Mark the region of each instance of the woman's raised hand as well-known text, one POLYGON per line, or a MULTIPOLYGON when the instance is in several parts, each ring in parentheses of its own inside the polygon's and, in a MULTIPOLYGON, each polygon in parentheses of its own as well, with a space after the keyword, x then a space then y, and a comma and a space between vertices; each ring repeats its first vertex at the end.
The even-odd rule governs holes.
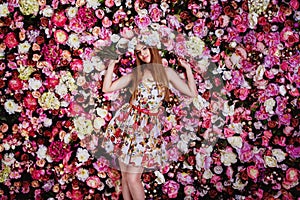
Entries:
POLYGON ((179 57, 178 60, 180 65, 185 68, 185 69, 190 67, 190 63, 185 59, 181 57, 179 57))

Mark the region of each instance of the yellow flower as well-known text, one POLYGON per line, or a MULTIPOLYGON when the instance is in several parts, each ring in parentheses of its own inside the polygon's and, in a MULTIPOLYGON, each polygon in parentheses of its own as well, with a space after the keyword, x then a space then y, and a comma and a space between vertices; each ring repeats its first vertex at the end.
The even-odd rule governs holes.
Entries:
POLYGON ((37 0, 19 0, 20 11, 25 15, 37 14, 39 10, 39 5, 37 0))

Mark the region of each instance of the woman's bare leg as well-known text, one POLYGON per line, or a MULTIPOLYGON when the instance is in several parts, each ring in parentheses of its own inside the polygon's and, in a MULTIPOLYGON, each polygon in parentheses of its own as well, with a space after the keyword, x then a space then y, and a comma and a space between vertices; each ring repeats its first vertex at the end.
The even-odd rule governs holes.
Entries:
POLYGON ((127 183, 129 187, 130 192, 133 199, 134 200, 144 200, 145 198, 144 186, 143 186, 141 178, 143 171, 143 167, 137 167, 127 166, 128 171, 126 179, 127 179, 127 183))
POLYGON ((121 182, 122 180, 122 195, 124 200, 132 200, 132 199, 129 188, 127 182, 127 167, 124 163, 120 162, 119 163, 121 170, 122 178, 121 182))

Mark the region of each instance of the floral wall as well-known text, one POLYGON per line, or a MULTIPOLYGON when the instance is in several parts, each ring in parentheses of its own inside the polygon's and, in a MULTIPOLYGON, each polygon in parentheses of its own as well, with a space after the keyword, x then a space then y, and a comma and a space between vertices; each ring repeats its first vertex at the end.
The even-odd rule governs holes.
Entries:
MULTIPOLYGON (((112 161, 101 149, 101 135, 112 116, 112 102, 117 100, 113 95, 103 94, 101 88, 106 63, 94 55, 95 50, 110 46, 112 35, 120 35, 128 40, 136 29, 161 26, 176 31, 174 46, 163 53, 165 64, 184 74, 176 63, 176 55, 183 51, 178 44, 186 45, 183 35, 196 38, 195 48, 205 44, 201 50, 213 65, 198 60, 192 65, 199 92, 199 98, 202 102, 200 111, 197 106, 187 109, 179 104, 175 95, 172 103, 165 106, 171 108, 164 131, 165 139, 180 143, 172 153, 170 164, 160 170, 143 173, 143 179, 147 199, 299 199, 299 164, 300 148, 299 144, 300 70, 299 36, 300 22, 299 1, 264 0, 232 1, 222 0, 184 1, 170 0, 166 1, 146 0, 137 1, 99 0, 9 0, 0 2, 0 161, 0 199, 121 199, 121 173, 112 167, 112 161), (219 110, 220 125, 215 131, 211 131, 214 110, 219 110), (219 88, 222 103, 214 102, 212 88, 219 88), (186 128, 186 124, 198 127, 193 131, 186 128)), ((134 59, 127 53, 116 72, 116 77, 126 73, 133 67, 134 59)))

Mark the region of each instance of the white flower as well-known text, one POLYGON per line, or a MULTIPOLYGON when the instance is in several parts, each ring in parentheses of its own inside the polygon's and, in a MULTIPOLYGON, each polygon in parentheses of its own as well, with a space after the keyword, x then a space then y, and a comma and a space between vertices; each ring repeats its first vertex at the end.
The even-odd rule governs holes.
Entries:
POLYGON ((228 102, 225 102, 224 105, 224 107, 222 112, 224 116, 233 116, 234 112, 234 104, 230 106, 229 107, 228 102))
POLYGON ((265 165, 269 167, 276 167, 277 165, 277 159, 276 161, 275 157, 271 156, 264 156, 265 165))
POLYGON ((248 183, 248 181, 247 181, 244 183, 242 182, 240 178, 237 178, 235 182, 233 184, 233 188, 239 190, 243 190, 244 188, 248 183))
POLYGON ((249 28, 254 29, 258 22, 258 14, 253 12, 248 14, 249 28))
POLYGON ((96 117, 93 124, 95 129, 98 130, 104 125, 105 125, 105 120, 104 119, 100 117, 96 117))
POLYGON ((265 109, 267 113, 268 112, 270 114, 274 114, 273 107, 275 106, 276 102, 273 98, 271 98, 267 100, 264 102, 265 109))
POLYGON ((237 149, 237 148, 240 149, 242 147, 243 143, 243 141, 241 137, 239 136, 231 136, 233 137, 228 137, 227 139, 229 143, 230 145, 231 143, 231 146, 237 149))
POLYGON ((83 63, 84 68, 83 69, 84 74, 85 73, 89 73, 93 71, 94 70, 94 66, 92 62, 88 60, 84 60, 83 63))
POLYGON ((165 183, 165 179, 163 175, 163 174, 158 171, 155 171, 154 173, 157 178, 155 180, 158 184, 162 184, 165 183))
POLYGON ((76 172, 76 174, 77 178, 81 181, 85 181, 89 176, 89 173, 87 169, 81 168, 76 172))
POLYGON ((86 0, 87 4, 87 7, 90 8, 96 9, 100 6, 100 2, 97 0, 86 0))
POLYGON ((19 105, 15 103, 14 100, 9 99, 4 103, 4 107, 7 113, 8 111, 8 114, 13 114, 17 111, 19 106, 17 106, 19 105))
POLYGON ((285 96, 287 92, 286 87, 285 89, 285 85, 281 85, 279 88, 279 93, 283 96, 285 96))
POLYGON ((276 156, 277 161, 280 162, 284 161, 286 156, 286 153, 280 149, 272 149, 272 154, 275 158, 276 156))
POLYGON ((237 155, 235 153, 228 151, 222 151, 221 154, 221 162, 226 166, 230 166, 232 164, 237 162, 237 158, 236 160, 237 155))
POLYGON ((78 49, 80 46, 80 40, 77 34, 73 33, 69 36, 69 37, 67 41, 67 43, 71 48, 78 49))
POLYGON ((116 45, 116 48, 121 49, 126 49, 128 45, 129 41, 129 40, 125 38, 120 38, 122 39, 119 39, 116 45))
POLYGON ((2 159, 2 163, 7 166, 9 166, 13 165, 16 160, 14 157, 14 153, 6 153, 5 155, 4 153, 4 158, 2 159))
POLYGON ((23 42, 25 43, 20 43, 18 46, 18 51, 20 54, 27 53, 28 53, 29 49, 30 49, 31 45, 28 41, 23 42))
POLYGON ((62 97, 64 96, 68 93, 68 89, 65 84, 60 84, 55 87, 55 92, 61 96, 59 97, 62 97))
POLYGON ((205 155, 198 153, 196 155, 196 169, 199 171, 201 171, 202 168, 204 168, 205 160, 205 155))
POLYGON ((8 4, 6 3, 2 4, 0 4, 0 17, 7 17, 10 12, 9 12, 8 8, 8 4))
POLYGON ((69 7, 68 9, 67 7, 67 12, 66 13, 67 17, 71 18, 75 17, 78 11, 78 8, 76 7, 69 7))
POLYGON ((188 41, 186 43, 187 50, 189 54, 193 57, 201 56, 203 52, 203 50, 205 46, 205 44, 199 37, 193 36, 194 37, 190 37, 188 41))
POLYGON ((42 159, 46 158, 47 147, 43 146, 45 145, 40 145, 39 148, 36 153, 38 158, 42 159))
POLYGON ((211 179, 213 176, 213 174, 210 169, 206 169, 203 174, 203 178, 206 179, 211 179))
POLYGON ((243 125, 240 123, 231 123, 231 125, 230 123, 228 127, 236 132, 236 133, 241 134, 242 133, 242 129, 243 125))
POLYGON ((44 126, 46 127, 50 127, 52 124, 52 119, 48 118, 44 119, 44 126))
POLYGON ((34 90, 38 90, 42 85, 42 81, 40 80, 38 80, 34 78, 30 78, 28 81, 29 85, 29 89, 34 90))
POLYGON ((78 131, 78 135, 79 139, 82 139, 86 136, 84 135, 88 135, 91 134, 93 130, 93 126, 91 120, 87 119, 86 119, 83 117, 77 117, 79 118, 74 118, 73 122, 74 122, 75 129, 78 131))
POLYGON ((222 29, 218 29, 215 31, 215 35, 219 38, 224 34, 224 30, 222 29))
POLYGON ((120 0, 114 0, 115 5, 118 7, 120 6, 122 1, 120 0))
POLYGON ((110 38, 110 40, 114 43, 118 42, 120 39, 120 35, 118 34, 112 34, 110 38))
POLYGON ((257 68, 256 73, 256 74, 254 78, 255 81, 262 80, 263 78, 263 76, 266 70, 264 66, 262 65, 261 65, 257 68))
POLYGON ((88 160, 90 156, 87 150, 86 149, 78 148, 76 156, 78 160, 78 161, 83 163, 87 161, 88 160))
POLYGON ((223 80, 231 80, 232 79, 231 72, 232 71, 224 71, 223 73, 223 77, 222 75, 223 80))
POLYGON ((233 66, 238 66, 236 67, 240 68, 240 61, 241 57, 237 54, 235 53, 233 53, 230 58, 230 62, 231 61, 233 66))
POLYGON ((203 110, 201 109, 205 108, 209 106, 209 103, 200 95, 198 95, 198 98, 194 98, 193 101, 194 106, 199 110, 203 110))
POLYGON ((60 102, 53 92, 49 92, 51 91, 47 92, 43 93, 43 94, 38 100, 39 105, 44 109, 46 110, 51 109, 59 109, 60 105, 60 102))
POLYGON ((188 152, 188 144, 185 142, 181 140, 177 143, 178 150, 179 149, 181 152, 186 153, 188 152))
POLYGON ((48 5, 47 4, 43 10, 42 10, 44 18, 45 17, 52 17, 52 16, 54 12, 52 7, 48 5))

